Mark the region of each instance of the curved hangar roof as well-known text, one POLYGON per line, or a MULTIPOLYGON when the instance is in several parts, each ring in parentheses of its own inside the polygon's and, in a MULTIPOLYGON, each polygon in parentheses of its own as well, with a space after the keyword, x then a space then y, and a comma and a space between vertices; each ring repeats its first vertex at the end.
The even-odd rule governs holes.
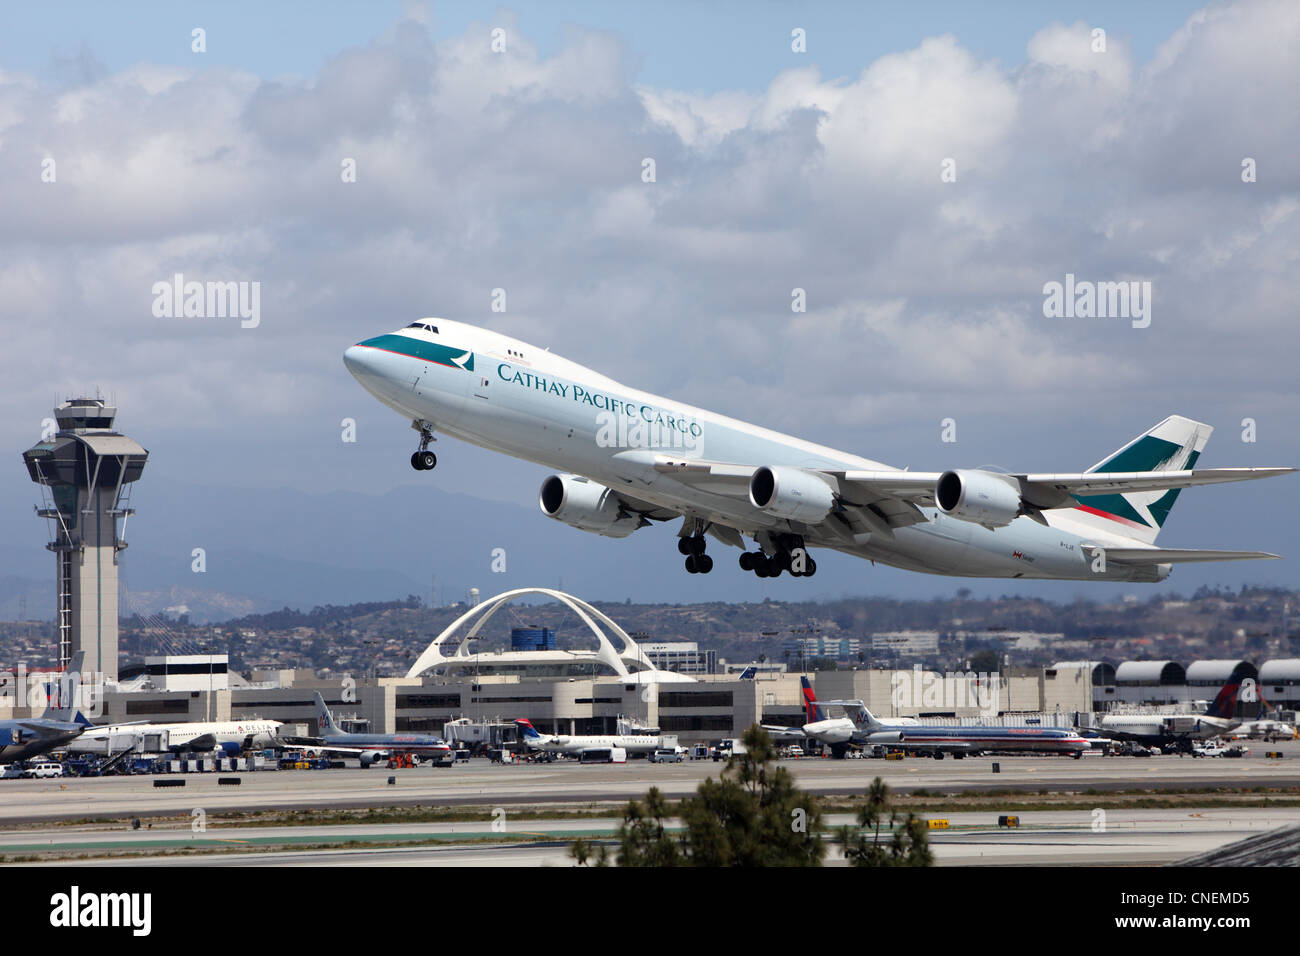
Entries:
POLYGON ((1127 661, 1119 664, 1115 672, 1115 684, 1142 685, 1181 685, 1186 683, 1186 672, 1182 665, 1173 661, 1127 661))
POLYGON ((1255 665, 1249 661, 1241 660, 1201 660, 1189 664, 1186 671, 1187 684, 1221 685, 1231 680, 1239 681, 1247 678, 1258 680, 1259 672, 1255 665))
POLYGON ((1300 659, 1293 658, 1291 659, 1279 659, 1266 661, 1260 668, 1259 673, 1260 684, 1300 684, 1300 659))

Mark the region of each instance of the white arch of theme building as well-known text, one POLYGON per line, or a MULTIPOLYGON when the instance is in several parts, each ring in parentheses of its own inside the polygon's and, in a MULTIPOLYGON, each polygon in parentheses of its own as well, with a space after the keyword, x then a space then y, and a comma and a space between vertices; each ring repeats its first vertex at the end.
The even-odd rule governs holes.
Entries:
MULTIPOLYGON (((487 623, 502 608, 523 596, 538 595, 548 597, 569 607, 597 638, 599 646, 593 657, 612 669, 617 679, 633 682, 695 682, 690 676, 654 669, 635 641, 612 619, 589 603, 562 591, 539 587, 526 587, 503 592, 482 602, 459 617, 440 633, 420 655, 407 672, 407 678, 416 678, 427 672, 449 664, 472 661, 477 655, 469 652, 470 643, 487 623), (451 656, 443 653, 443 646, 454 638, 458 646, 451 656), (634 672, 629 669, 628 661, 636 663, 642 670, 634 672), (621 649, 614 646, 610 633, 622 644, 621 649), (472 621, 472 625, 462 637, 458 634, 472 621)), ((515 652, 522 654, 551 654, 557 652, 515 652)))

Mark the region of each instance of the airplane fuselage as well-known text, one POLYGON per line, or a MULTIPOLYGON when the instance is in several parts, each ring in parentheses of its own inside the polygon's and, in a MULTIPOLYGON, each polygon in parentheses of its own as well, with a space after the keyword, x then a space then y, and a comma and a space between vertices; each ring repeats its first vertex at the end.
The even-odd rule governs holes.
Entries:
POLYGON ((0 763, 9 763, 32 758, 61 748, 78 737, 84 729, 84 725, 35 719, 27 721, 7 721, 0 724, 0 763))
POLYGON ((1168 576, 1169 565, 1128 566, 1116 563, 1099 572, 1083 544, 1131 548, 1132 540, 1073 522, 1068 508, 1047 512, 1047 526, 1024 516, 996 529, 950 517, 933 507, 920 509, 927 520, 856 543, 774 515, 746 500, 681 481, 654 468, 656 458, 705 459, 813 469, 899 471, 886 465, 630 387, 552 353, 492 331, 445 320, 427 320, 438 332, 413 327, 365 341, 347 350, 344 363, 367 390, 404 417, 429 423, 436 431, 488 449, 591 480, 638 501, 738 531, 743 535, 796 534, 811 548, 829 548, 904 569, 955 576, 1156 582, 1168 576))

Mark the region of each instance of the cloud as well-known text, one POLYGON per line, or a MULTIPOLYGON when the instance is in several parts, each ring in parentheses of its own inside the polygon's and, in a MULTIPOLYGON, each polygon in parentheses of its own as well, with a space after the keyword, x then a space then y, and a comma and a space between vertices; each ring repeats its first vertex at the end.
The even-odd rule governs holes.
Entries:
POLYGON ((225 437, 272 429, 285 443, 283 459, 266 463, 268 481, 292 480, 314 443, 331 430, 336 408, 369 401, 341 370, 341 349, 416 316, 439 313, 526 336, 632 383, 845 446, 865 445, 871 429, 923 423, 930 443, 936 415, 1007 416, 1027 424, 1070 411, 1083 394, 1118 413, 1140 403, 1152 421, 1186 403, 1200 414, 1241 415, 1234 396, 1249 394, 1271 422, 1293 421, 1300 114, 1290 108, 1300 46, 1300 11, 1291 3, 1215 4, 1198 13, 1145 64, 1135 63, 1128 38, 1110 33, 1105 54, 1090 50, 1092 23, 1044 24, 1016 69, 982 58, 951 35, 933 36, 863 65, 858 76, 826 79, 814 66, 777 73, 764 91, 652 88, 636 81, 637 38, 575 27, 562 31, 551 53, 507 15, 434 41, 421 11, 327 61, 313 77, 271 80, 224 68, 180 69, 140 64, 114 74, 97 67, 88 51, 57 84, 0 71, 0 314, 9 338, 4 370, 9 441, 26 439, 51 390, 91 381, 129 385, 134 421, 197 425, 193 447, 210 447, 225 437), (157 319, 149 312, 151 284, 182 271, 188 278, 262 282, 264 322, 248 331, 233 321, 157 319), (1042 316, 1042 286, 1072 273, 1086 280, 1136 278, 1153 282, 1153 326, 1042 316), (1259 182, 1240 181, 1242 157, 1258 162, 1259 182), (508 291, 508 312, 489 311, 495 287, 508 291), (492 52, 490 27, 503 24, 505 53, 492 52), (41 161, 57 161, 57 183, 41 182, 41 161), (656 182, 641 182, 643 159, 655 159, 656 182), (792 290, 802 289, 807 312, 791 312, 792 290), (956 183, 941 180, 945 160, 955 161, 956 183), (300 428, 306 418, 331 419, 330 428, 300 428), (341 177, 344 161, 355 160, 356 183, 341 177))

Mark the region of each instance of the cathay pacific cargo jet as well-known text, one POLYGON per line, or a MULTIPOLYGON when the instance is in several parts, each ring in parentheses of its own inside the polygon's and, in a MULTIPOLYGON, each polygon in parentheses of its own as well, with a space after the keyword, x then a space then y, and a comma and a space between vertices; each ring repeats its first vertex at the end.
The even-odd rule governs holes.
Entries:
POLYGON ((1193 469, 1213 429, 1184 417, 1170 416, 1083 473, 1007 473, 960 468, 935 474, 902 470, 629 387, 548 351, 493 331, 441 319, 425 319, 349 347, 343 356, 347 368, 369 392, 410 421, 421 437, 410 462, 419 471, 435 467, 435 432, 558 470, 540 485, 540 506, 545 515, 585 531, 620 538, 652 523, 679 519, 678 548, 690 573, 708 573, 713 566, 706 538, 740 549, 739 565, 761 577, 814 575, 817 566, 810 549, 832 549, 905 569, 953 576, 1151 582, 1165 580, 1174 563, 1278 557, 1264 552, 1159 549, 1153 544, 1182 488, 1267 477, 1296 470, 1287 467, 1193 469))

